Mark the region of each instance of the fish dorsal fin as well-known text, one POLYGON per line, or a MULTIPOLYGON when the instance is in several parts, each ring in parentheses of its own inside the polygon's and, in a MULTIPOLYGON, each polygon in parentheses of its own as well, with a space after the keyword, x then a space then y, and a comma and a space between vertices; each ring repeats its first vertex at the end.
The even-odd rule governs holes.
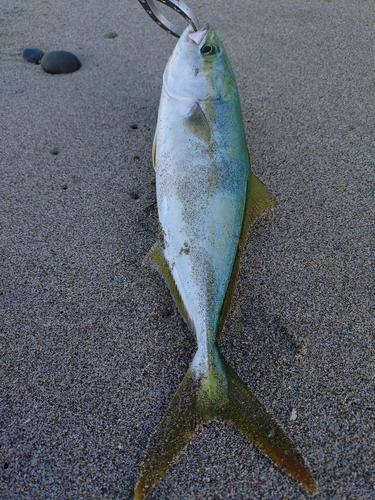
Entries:
POLYGON ((188 113, 186 117, 186 125, 189 131, 204 142, 209 142, 211 137, 211 128, 207 119, 198 101, 193 104, 188 113))
POLYGON ((219 334, 220 335, 228 313, 234 292, 236 282, 242 253, 245 246, 248 234, 251 226, 258 217, 275 203, 275 199, 272 194, 254 174, 250 172, 248 180, 246 201, 244 218, 237 252, 230 280, 220 313, 219 334))
POLYGON ((146 258, 146 260, 150 262, 153 268, 155 268, 161 275, 165 281, 173 297, 178 308, 180 313, 189 327, 195 332, 194 325, 190 319, 187 311, 178 289, 171 272, 167 261, 164 256, 163 249, 160 243, 156 243, 151 249, 146 258))
POLYGON ((245 211, 245 215, 241 238, 244 237, 243 246, 245 244, 249 230, 254 221, 264 212, 272 206, 275 202, 275 197, 253 173, 250 173, 248 182, 247 197, 245 211))

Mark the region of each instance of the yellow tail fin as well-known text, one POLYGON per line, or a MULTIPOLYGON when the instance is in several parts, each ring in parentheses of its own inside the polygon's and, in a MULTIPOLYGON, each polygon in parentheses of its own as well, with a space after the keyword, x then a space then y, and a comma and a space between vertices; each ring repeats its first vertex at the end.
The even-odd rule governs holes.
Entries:
POLYGON ((140 470, 135 490, 135 500, 143 500, 166 473, 170 466, 190 440, 198 425, 215 417, 232 424, 239 429, 246 438, 255 445, 278 466, 311 491, 316 492, 316 485, 311 472, 299 452, 280 426, 257 399, 216 349, 215 361, 216 365, 209 374, 197 379, 190 368, 171 402, 159 426, 149 441, 140 470))

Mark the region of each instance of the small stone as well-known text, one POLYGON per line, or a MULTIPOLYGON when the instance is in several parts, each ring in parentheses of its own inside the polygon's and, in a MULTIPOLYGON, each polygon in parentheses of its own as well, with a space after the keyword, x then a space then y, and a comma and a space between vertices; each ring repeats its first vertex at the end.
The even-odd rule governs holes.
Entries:
POLYGON ((115 38, 119 35, 115 32, 110 32, 106 34, 105 33, 104 38, 111 39, 115 38))
POLYGON ((297 413, 295 409, 292 409, 291 416, 290 414, 290 419, 291 421, 295 421, 297 418, 297 413))
POLYGON ((45 71, 52 74, 56 74, 71 73, 77 70, 81 67, 81 63, 77 57, 73 54, 67 51, 57 50, 45 54, 41 61, 41 66, 43 69, 45 71))
POLYGON ((23 59, 30 63, 39 64, 40 64, 42 58, 44 54, 44 52, 38 48, 28 47, 23 50, 22 55, 23 59))

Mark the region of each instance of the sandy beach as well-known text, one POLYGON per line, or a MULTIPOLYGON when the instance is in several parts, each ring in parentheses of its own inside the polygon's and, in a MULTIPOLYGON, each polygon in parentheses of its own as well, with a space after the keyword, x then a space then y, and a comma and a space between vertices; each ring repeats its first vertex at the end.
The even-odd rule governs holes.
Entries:
MULTIPOLYGON (((3 0, 0 6, 0 99, 1 249, 0 412, 1 500, 131 500, 145 444, 161 419, 193 357, 196 345, 161 278, 143 261, 158 236, 158 218, 151 153, 164 68, 177 40, 153 23, 136 0, 31 0, 3 0), (24 47, 37 47, 46 52, 59 49, 73 52, 83 65, 75 74, 51 75, 21 58, 24 47)), ((232 306, 220 343, 223 355, 291 437, 311 467, 319 489, 316 499, 375 499, 375 257, 375 3, 369 0, 280 0, 216 1, 192 0, 187 2, 202 22, 209 22, 225 45, 237 79, 253 171, 276 197, 277 205, 254 224, 246 247, 232 306)), ((212 499, 291 500, 314 498, 279 470, 233 427, 215 421, 200 428, 177 462, 150 496, 150 500, 212 499)))

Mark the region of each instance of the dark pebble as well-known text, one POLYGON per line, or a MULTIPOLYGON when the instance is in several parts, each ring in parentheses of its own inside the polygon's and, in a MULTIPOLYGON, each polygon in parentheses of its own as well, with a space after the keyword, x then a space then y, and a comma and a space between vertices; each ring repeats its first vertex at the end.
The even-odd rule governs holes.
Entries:
POLYGON ((132 124, 131 123, 130 128, 135 130, 138 129, 138 125, 136 124, 132 124))
POLYGON ((71 73, 77 70, 81 67, 81 63, 77 57, 73 54, 69 52, 61 50, 53 51, 45 54, 41 61, 41 65, 44 71, 52 74, 56 74, 71 73))
POLYGON ((59 149, 56 147, 55 147, 51 149, 50 152, 52 155, 58 155, 59 153, 59 149))
POLYGON ((39 64, 40 64, 42 58, 44 54, 44 52, 37 48, 28 47, 30 48, 25 48, 22 53, 22 55, 23 59, 30 63, 39 64))
POLYGON ((110 32, 106 34, 105 33, 104 37, 110 39, 116 38, 119 35, 115 32, 110 32))

